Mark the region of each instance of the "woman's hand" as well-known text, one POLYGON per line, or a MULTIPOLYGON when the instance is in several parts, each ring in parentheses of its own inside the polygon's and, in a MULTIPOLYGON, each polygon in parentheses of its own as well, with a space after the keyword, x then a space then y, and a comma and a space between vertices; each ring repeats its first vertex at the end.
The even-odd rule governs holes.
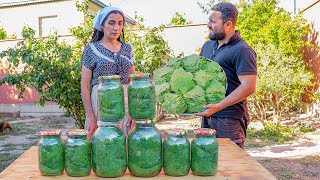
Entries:
POLYGON ((91 137, 97 128, 97 121, 95 116, 94 115, 86 119, 85 125, 85 129, 88 131, 88 134, 87 137, 89 141, 91 139, 91 137))

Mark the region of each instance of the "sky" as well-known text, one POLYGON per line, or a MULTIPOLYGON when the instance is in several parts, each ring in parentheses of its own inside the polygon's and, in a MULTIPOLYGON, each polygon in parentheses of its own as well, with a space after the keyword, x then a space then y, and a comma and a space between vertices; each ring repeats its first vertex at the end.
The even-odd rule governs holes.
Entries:
MULTIPOLYGON (((158 26, 162 24, 168 24, 176 12, 182 13, 187 20, 197 24, 207 23, 208 17, 202 10, 197 3, 207 4, 210 0, 100 0, 108 5, 116 6, 123 10, 125 14, 126 14, 133 18, 136 10, 137 14, 145 19, 144 25, 149 26, 158 26)), ((281 0, 279 6, 290 12, 294 12, 294 0, 281 0)), ((297 11, 298 9, 302 10, 317 0, 296 0, 297 11)), ((237 3, 239 0, 232 0, 229 2, 237 3)))

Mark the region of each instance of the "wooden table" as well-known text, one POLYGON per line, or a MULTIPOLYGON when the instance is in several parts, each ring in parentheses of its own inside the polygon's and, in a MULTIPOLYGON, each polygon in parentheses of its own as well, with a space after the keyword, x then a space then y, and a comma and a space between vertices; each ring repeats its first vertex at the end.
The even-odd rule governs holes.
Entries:
MULTIPOLYGON (((151 178, 156 179, 180 179, 182 178, 186 180, 204 179, 217 180, 215 179, 222 180, 261 180, 259 179, 268 180, 275 180, 276 178, 266 169, 243 150, 230 140, 223 138, 218 138, 219 148, 218 171, 215 176, 210 176, 204 177, 192 175, 191 170, 188 176, 176 177, 167 176, 162 172, 157 176, 151 178)), ((92 170, 90 176, 84 177, 69 177, 65 172, 63 175, 54 177, 44 176, 41 175, 38 169, 38 158, 37 147, 33 146, 23 154, 10 165, 5 170, 0 173, 0 179, 12 180, 29 179, 97 179, 101 178, 97 177, 92 170)), ((125 175, 119 178, 112 178, 115 179, 149 179, 136 177, 130 175, 128 170, 125 175)))

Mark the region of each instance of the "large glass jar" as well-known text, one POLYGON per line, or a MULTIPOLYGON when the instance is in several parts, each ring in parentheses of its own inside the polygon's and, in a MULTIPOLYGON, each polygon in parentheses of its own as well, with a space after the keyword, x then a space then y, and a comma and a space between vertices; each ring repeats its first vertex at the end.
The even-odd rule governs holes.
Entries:
POLYGON ((98 120, 102 121, 117 122, 121 120, 125 115, 124 97, 124 93, 123 88, 119 81, 120 77, 121 76, 115 75, 113 76, 101 76, 98 78, 99 82, 98 89, 97 88, 98 110, 98 120))
POLYGON ((190 143, 186 136, 186 134, 184 130, 180 129, 170 129, 172 130, 168 130, 165 132, 166 136, 165 139, 163 143, 163 156, 164 156, 163 160, 164 160, 163 164, 164 172, 166 175, 175 176, 183 176, 188 174, 190 169, 190 143))
POLYGON ((132 118, 138 121, 146 119, 151 119, 154 117, 155 113, 155 87, 151 80, 151 74, 132 74, 130 75, 131 81, 128 87, 128 96, 129 114, 132 118))
POLYGON ((130 172, 132 176, 146 177, 150 177, 158 175, 161 170, 162 166, 162 140, 161 135, 157 128, 153 124, 149 124, 141 123, 137 122, 135 128, 129 133, 128 140, 128 167, 130 172))
POLYGON ((122 132, 118 127, 111 124, 107 122, 98 122, 98 128, 94 134, 92 138, 92 168, 96 175, 102 177, 117 177, 122 176, 125 172, 127 168, 127 163, 126 142, 126 138, 122 132))
POLYGON ((61 135, 61 130, 53 129, 47 129, 40 131, 41 138, 38 143, 38 157, 39 169, 42 175, 47 176, 55 176, 63 174, 64 166, 64 146, 62 142, 61 135))
POLYGON ((191 166, 192 172, 194 175, 205 176, 215 175, 217 171, 218 161, 218 144, 216 140, 215 135, 216 131, 212 129, 203 128, 199 128, 194 130, 195 137, 192 142, 191 145, 191 166))
POLYGON ((68 138, 65 144, 65 167, 66 173, 70 176, 77 176, 77 177, 89 175, 91 170, 91 144, 87 138, 87 134, 86 130, 80 129, 74 129, 67 132, 68 138))

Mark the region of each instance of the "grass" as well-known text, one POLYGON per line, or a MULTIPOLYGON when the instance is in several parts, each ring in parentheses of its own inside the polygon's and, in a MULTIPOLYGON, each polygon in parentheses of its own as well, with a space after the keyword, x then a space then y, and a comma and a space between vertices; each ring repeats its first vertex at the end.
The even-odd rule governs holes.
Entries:
POLYGON ((12 155, 9 153, 3 153, 1 154, 0 155, 0 163, 1 161, 0 168, 0 172, 1 172, 8 166, 16 159, 20 156, 15 154, 13 155, 12 155))

